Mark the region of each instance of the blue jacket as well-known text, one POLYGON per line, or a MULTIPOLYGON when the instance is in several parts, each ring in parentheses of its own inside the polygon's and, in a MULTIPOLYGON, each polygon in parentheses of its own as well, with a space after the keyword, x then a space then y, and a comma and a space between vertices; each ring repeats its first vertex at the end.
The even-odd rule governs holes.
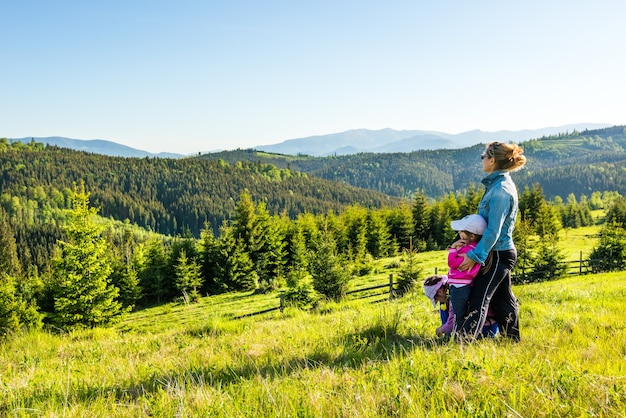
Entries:
POLYGON ((479 205, 478 214, 486 219, 487 227, 476 248, 468 252, 467 256, 480 264, 484 263, 490 251, 501 251, 515 249, 512 236, 518 211, 518 195, 516 187, 508 171, 494 171, 481 181, 487 187, 479 205))

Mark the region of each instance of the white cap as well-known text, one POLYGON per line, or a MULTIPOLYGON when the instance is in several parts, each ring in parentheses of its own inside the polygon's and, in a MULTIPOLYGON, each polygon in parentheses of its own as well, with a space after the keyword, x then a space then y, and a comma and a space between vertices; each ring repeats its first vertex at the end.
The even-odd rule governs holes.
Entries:
POLYGON ((423 287, 425 295, 430 299, 433 304, 434 308, 435 307, 437 306, 437 302, 435 299, 437 292, 443 285, 447 284, 448 280, 448 279, 447 275, 442 275, 440 280, 436 283, 433 285, 429 285, 431 286, 424 285, 423 287))
POLYGON ((459 220, 452 221, 451 224, 452 229, 456 231, 466 231, 478 235, 483 235, 486 228, 487 224, 485 220, 482 216, 475 214, 470 214, 459 220))

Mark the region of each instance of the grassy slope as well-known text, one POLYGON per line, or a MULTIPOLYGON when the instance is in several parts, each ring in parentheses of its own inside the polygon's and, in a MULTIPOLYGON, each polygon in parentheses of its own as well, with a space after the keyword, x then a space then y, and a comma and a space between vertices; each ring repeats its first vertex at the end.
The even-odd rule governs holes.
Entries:
MULTIPOLYGON (((486 340, 470 345, 444 344, 433 338, 438 319, 421 290, 395 301, 373 304, 363 301, 325 305, 320 313, 310 314, 290 309, 241 320, 229 319, 235 315, 276 305, 276 295, 231 294, 208 298, 195 305, 169 305, 135 313, 117 327, 77 332, 59 336, 43 332, 25 333, 0 343, 0 416, 346 416, 353 417, 396 416, 626 416, 626 325, 622 318, 626 293, 626 279, 622 272, 598 275, 574 276, 555 281, 514 287, 521 302, 522 343, 486 340)), ((441 262, 438 254, 423 254, 423 264, 441 262)), ((384 281, 388 274, 382 263, 377 276, 384 281)))

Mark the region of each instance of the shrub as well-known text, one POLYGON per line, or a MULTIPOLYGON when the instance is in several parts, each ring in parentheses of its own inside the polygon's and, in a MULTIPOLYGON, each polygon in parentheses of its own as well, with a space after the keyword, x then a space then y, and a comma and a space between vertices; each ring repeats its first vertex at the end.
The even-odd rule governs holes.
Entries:
POLYGON ((309 268, 313 281, 313 288, 320 294, 333 301, 339 301, 344 298, 347 290, 347 285, 350 279, 350 269, 346 268, 347 260, 342 256, 338 254, 335 242, 328 233, 316 245, 315 249, 311 254, 309 260, 309 268))
POLYGON ((403 254, 400 263, 400 267, 398 273, 398 285, 396 291, 397 295, 400 296, 412 290, 418 282, 422 272, 421 266, 419 267, 417 259, 417 252, 412 249, 403 249, 403 254))
POLYGON ((622 270, 626 269, 626 231, 621 224, 615 223, 605 225, 600 234, 600 239, 598 244, 592 251, 590 255, 590 265, 593 272, 598 272, 622 270))

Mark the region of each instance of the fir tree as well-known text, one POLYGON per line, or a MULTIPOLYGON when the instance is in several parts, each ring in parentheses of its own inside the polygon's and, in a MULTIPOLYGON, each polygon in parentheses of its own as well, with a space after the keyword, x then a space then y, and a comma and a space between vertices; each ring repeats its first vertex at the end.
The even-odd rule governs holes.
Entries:
POLYGON ((40 328, 42 319, 42 315, 38 312, 37 305, 32 301, 25 300, 17 291, 15 278, 8 275, 4 275, 0 280, 0 337, 12 332, 18 331, 21 327, 36 328, 40 328))
POLYGON ((157 238, 153 238, 146 243, 145 259, 139 275, 141 287, 148 302, 153 301, 160 303, 167 294, 166 283, 167 260, 163 242, 157 238))
POLYGON ((414 224, 412 214, 412 209, 407 203, 402 203, 399 207, 388 209, 386 211, 386 222, 388 226, 390 234, 395 242, 395 247, 401 249, 412 247, 412 237, 414 230, 414 224))
POLYGON ((317 295, 313 286, 312 278, 308 270, 308 258, 306 245, 304 236, 301 226, 296 224, 294 232, 290 239, 291 245, 291 258, 292 262, 287 272, 286 278, 287 290, 282 293, 285 301, 288 305, 303 308, 314 305, 317 300, 317 295))
POLYGON ((191 299, 191 301, 197 302, 200 295, 198 291, 202 285, 203 281, 201 275, 200 266, 195 261, 188 259, 185 250, 181 251, 175 268, 176 272, 176 288, 184 294, 182 295, 188 295, 191 299))
POLYGON ((513 233, 513 238, 517 252, 517 260, 512 273, 514 282, 519 283, 528 282, 527 274, 532 270, 533 256, 531 250, 530 238, 533 232, 529 222, 518 218, 513 233))
POLYGON ((388 227, 380 211, 369 210, 367 217, 367 251, 375 258, 379 258, 388 256, 394 253, 393 243, 392 242, 388 227))
POLYGON ((556 239, 558 242, 558 232, 561 228, 560 221, 556 209, 552 206, 545 204, 540 207, 535 220, 535 230, 538 236, 543 239, 545 238, 556 239))
POLYGON ((626 266, 626 230, 621 223, 612 222, 605 225, 600 234, 600 239, 598 243, 593 249, 590 255, 590 262, 593 272, 599 272, 623 270, 626 266))
POLYGON ((137 271, 131 262, 127 264, 119 262, 117 263, 113 263, 113 271, 111 275, 111 281, 115 287, 119 288, 119 294, 118 299, 124 308, 131 310, 134 308, 136 303, 141 299, 142 291, 137 271))
POLYGON ((213 294, 224 291, 224 282, 220 259, 220 250, 218 241, 215 237, 212 230, 206 224, 205 227, 201 232, 199 246, 199 253, 201 272, 203 279, 203 291, 213 294))
POLYGON ((250 256, 255 266, 255 270, 259 276, 259 286, 264 291, 272 290, 277 288, 284 273, 285 257, 285 242, 284 244, 285 231, 281 230, 281 223, 276 218, 269 215, 264 202, 260 202, 257 206, 253 229, 255 248, 250 252, 250 256))
POLYGON ((427 201, 427 197, 423 191, 418 191, 415 195, 412 210, 414 229, 414 243, 420 251, 426 250, 428 241, 432 239, 431 212, 431 208, 427 201))
POLYGON ((27 283, 22 276, 22 270, 18 259, 15 239, 7 221, 5 211, 0 209, 0 337, 9 332, 18 331, 22 326, 38 328, 41 324, 42 316, 38 311, 37 306, 33 297, 27 297, 33 295, 23 295, 19 286, 21 281, 22 287, 26 287, 27 283))
POLYGON ((295 288, 302 279, 309 275, 308 270, 308 257, 305 239, 301 226, 297 224, 294 227, 295 230, 290 238, 291 258, 291 264, 289 267, 287 277, 287 286, 295 288))
POLYGON ((16 241, 12 230, 11 229, 8 221, 6 212, 0 208, 0 275, 18 276, 22 274, 22 268, 18 258, 16 241))
POLYGON ((107 253, 107 242, 100 235, 104 227, 95 223, 92 218, 96 213, 95 209, 89 207, 89 194, 85 192, 84 182, 79 189, 75 184, 73 196, 73 209, 68 210, 68 222, 64 228, 68 241, 59 241, 56 253, 52 260, 51 270, 53 277, 54 312, 52 316, 54 324, 63 328, 94 327, 108 324, 117 319, 122 312, 121 304, 116 300, 119 290, 108 282, 112 269, 107 253))
POLYGON ((609 208, 607 212, 606 219, 607 224, 617 224, 626 227, 626 199, 623 197, 617 197, 613 202, 609 208))
POLYGON ((256 290, 258 286, 258 275, 254 269, 254 265, 243 243, 233 236, 233 228, 226 226, 222 228, 220 238, 220 258, 224 260, 223 265, 225 282, 227 286, 228 290, 256 290))
POLYGON ((316 244, 315 249, 309 256, 309 266, 314 288, 318 293, 333 301, 339 301, 344 298, 347 290, 347 285, 350 279, 349 271, 346 267, 346 261, 344 257, 337 253, 336 243, 334 239, 327 230, 324 230, 319 240, 316 244))
POLYGON ((531 274, 531 281, 535 282, 557 278, 563 275, 566 269, 566 265, 562 262, 563 258, 563 254, 558 245, 558 236, 555 234, 542 237, 539 242, 533 261, 533 266, 531 274))
POLYGON ((403 249, 403 254, 402 254, 400 267, 398 273, 397 292, 398 296, 402 296, 413 289, 418 281, 422 272, 422 269, 417 260, 417 252, 412 247, 407 249, 403 249))

